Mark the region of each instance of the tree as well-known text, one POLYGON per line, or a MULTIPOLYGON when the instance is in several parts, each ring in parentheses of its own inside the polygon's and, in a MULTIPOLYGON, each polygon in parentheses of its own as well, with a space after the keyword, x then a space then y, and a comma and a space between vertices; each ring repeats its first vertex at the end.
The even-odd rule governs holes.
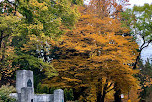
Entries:
POLYGON ((144 65, 142 60, 140 60, 139 64, 140 72, 137 77, 138 77, 140 81, 141 91, 140 89, 140 94, 141 100, 140 98, 141 102, 143 100, 150 101, 151 100, 150 96, 151 98, 151 92, 152 88, 151 90, 152 84, 151 86, 152 82, 152 75, 151 77, 152 70, 152 66, 150 62, 149 63, 149 59, 148 58, 145 64, 144 65))
MULTIPOLYGON (((91 3, 91 8, 90 6, 92 13, 96 14, 96 16, 97 16, 101 19, 105 18, 103 17, 108 17, 121 20, 122 21, 120 13, 124 11, 124 9, 128 4, 129 1, 125 0, 92 0, 91 3), (93 8, 95 9, 92 9, 93 8)), ((129 35, 131 35, 127 33, 130 31, 123 33, 123 36, 129 35)))
MULTIPOLYGON (((80 92, 79 100, 84 101, 91 101, 104 102, 105 97, 107 93, 114 89, 118 89, 124 92, 128 92, 129 88, 137 85, 137 81, 132 75, 136 73, 136 71, 131 69, 131 66, 127 65, 135 61, 136 50, 134 48, 138 47, 136 43, 132 41, 132 37, 124 37, 120 35, 127 31, 125 28, 121 27, 121 23, 117 19, 113 19, 108 17, 101 19, 87 11, 87 8, 82 8, 81 6, 80 11, 82 15, 79 20, 80 21, 76 24, 76 28, 71 31, 67 32, 63 37, 61 41, 56 48, 56 58, 53 62, 54 66, 57 70, 59 72, 59 76, 55 77, 50 80, 46 78, 44 84, 50 85, 54 87, 71 87, 80 92), (117 86, 113 85, 117 82, 117 86), (54 85, 49 84, 54 82, 54 85)), ((53 46, 53 41, 52 44, 53 46)))
MULTIPOLYGON (((2 3, 1 4, 0 11, 3 18, 1 22, 2 32, 4 27, 6 27, 5 31, 5 35, 1 34, 1 38, 5 37, 6 41, 8 40, 13 52, 13 60, 9 63, 13 66, 19 66, 19 69, 29 69, 34 70, 34 74, 38 75, 37 76, 36 78, 37 80, 42 78, 41 74, 45 75, 44 74, 44 69, 46 74, 50 77, 56 75, 56 72, 49 61, 52 58, 48 58, 49 45, 50 44, 46 42, 51 39, 55 39, 57 40, 62 34, 65 30, 63 30, 69 28, 71 29, 77 21, 78 16, 79 18, 79 12, 78 14, 76 4, 81 4, 81 0, 74 1, 62 0, 54 1, 42 0, 44 1, 38 0, 17 0, 13 1, 5 0, 0 2, 2 3), (10 34, 10 39, 7 39, 9 38, 4 36, 8 34, 10 34), (26 50, 31 47, 28 51, 26 50), (14 55, 16 55, 15 57, 14 59, 14 55), (43 70, 41 73, 42 68, 43 70), (7 19, 10 18, 10 20, 7 19), (15 21, 17 20, 18 22, 15 21), (32 44, 34 45, 29 45, 32 44)), ((10 54, 12 52, 8 50, 10 54)), ((14 73, 16 69, 13 69, 14 73)), ((8 59, 5 60, 9 61, 8 59)))
POLYGON ((88 5, 92 8, 90 9, 92 13, 96 13, 98 16, 98 17, 102 19, 102 18, 107 17, 112 17, 117 19, 119 17, 119 13, 123 11, 124 8, 128 5, 129 5, 128 2, 130 1, 126 0, 91 0, 90 5, 88 5), (95 9, 92 9, 93 8, 95 9))
POLYGON ((19 4, 18 9, 17 9, 20 14, 22 14, 21 23, 18 28, 18 34, 16 37, 16 39, 20 41, 18 42, 16 42, 14 41, 15 46, 20 49, 16 49, 19 50, 22 48, 22 51, 29 52, 31 56, 32 55, 35 54, 34 58, 35 57, 43 57, 39 55, 42 53, 45 57, 43 61, 46 62, 46 52, 45 48, 47 47, 48 51, 50 46, 48 42, 49 39, 56 39, 64 32, 64 28, 68 28, 72 27, 77 20, 78 16, 79 16, 77 12, 76 6, 72 6, 72 4, 71 2, 66 0, 56 1, 41 1, 33 0, 29 1, 20 1, 19 4), (31 46, 31 51, 27 48, 30 48, 31 46), (25 40, 21 41, 19 40, 23 39, 25 40), (29 44, 33 44, 32 46, 29 44), (25 50, 28 49, 27 51, 25 50))
MULTIPOLYGON (((23 25, 21 25, 21 28, 25 28, 24 29, 20 31, 20 33, 22 37, 19 37, 19 40, 23 38, 24 40, 25 38, 25 42, 21 41, 19 42, 21 42, 20 46, 16 46, 18 47, 17 52, 19 49, 22 53, 18 53, 19 57, 19 59, 23 59, 23 61, 17 60, 17 64, 22 64, 20 65, 25 66, 24 64, 26 64, 26 68, 24 66, 24 69, 30 69, 32 68, 32 70, 37 69, 37 68, 44 72, 40 74, 46 73, 45 74, 49 77, 56 76, 57 74, 56 70, 52 67, 51 61, 51 57, 48 56, 50 49, 51 51, 49 40, 52 39, 57 39, 61 36, 64 31, 64 29, 71 28, 73 27, 79 16, 78 12, 77 11, 76 5, 72 4, 71 1, 66 0, 52 1, 42 1, 33 0, 29 1, 21 1, 20 4, 19 11, 22 15, 26 17, 26 19, 22 18, 23 25), (21 34, 24 33, 26 34, 21 34)), ((39 79, 37 80, 42 79, 41 76, 37 78, 39 79)), ((19 44, 14 44, 17 45, 19 44)))
POLYGON ((132 34, 135 36, 140 36, 142 38, 142 42, 140 46, 138 52, 139 50, 139 53, 134 64, 133 70, 134 69, 138 68, 137 67, 137 65, 140 59, 141 53, 142 52, 144 48, 148 47, 149 45, 152 41, 151 37, 152 35, 151 36, 152 28, 152 22, 151 18, 152 12, 152 5, 146 4, 143 5, 145 6, 135 6, 134 5, 133 10, 127 10, 126 15, 131 15, 129 17, 128 19, 125 15, 126 19, 130 20, 129 21, 129 24, 132 29, 133 27, 132 34))
POLYGON ((8 6, 5 4, 3 12, 1 10, 0 17, 0 69, 1 67, 0 72, 1 84, 4 83, 12 82, 11 78, 10 78, 13 74, 12 72, 16 70, 17 68, 17 67, 12 65, 13 59, 15 58, 14 53, 14 47, 11 46, 12 38, 14 37, 12 37, 16 32, 16 25, 19 21, 17 17, 18 16, 15 16, 11 13, 9 11, 9 6, 8 6), (8 11, 8 12, 4 10, 7 9, 8 11))

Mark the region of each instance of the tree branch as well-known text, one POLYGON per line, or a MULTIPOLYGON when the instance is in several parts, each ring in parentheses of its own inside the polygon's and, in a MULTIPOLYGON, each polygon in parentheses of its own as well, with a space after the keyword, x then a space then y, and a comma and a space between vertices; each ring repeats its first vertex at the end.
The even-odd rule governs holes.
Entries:
POLYGON ((8 34, 4 36, 1 36, 0 39, 1 40, 6 37, 10 35, 8 34))
POLYGON ((140 48, 142 48, 145 44, 146 43, 145 38, 146 37, 142 36, 143 41, 144 41, 140 48))
POLYGON ((108 86, 107 87, 108 90, 113 84, 112 81, 111 84, 108 86))
POLYGON ((15 6, 16 8, 17 6, 15 3, 11 2, 8 0, 6 0, 7 2, 15 6))
POLYGON ((105 92, 107 93, 111 91, 114 90, 114 87, 109 90, 105 92))
POLYGON ((140 49, 141 51, 145 48, 149 46, 149 45, 152 41, 152 40, 149 40, 146 46, 144 46, 140 49))
POLYGON ((146 44, 146 42, 144 38, 145 37, 142 37, 144 41, 139 50, 139 53, 134 64, 133 69, 136 69, 136 66, 140 58, 141 52, 144 48, 148 47, 149 45, 152 41, 152 40, 149 40, 147 43, 147 45, 144 44, 146 44), (144 45, 145 45, 145 46, 144 46, 144 45))

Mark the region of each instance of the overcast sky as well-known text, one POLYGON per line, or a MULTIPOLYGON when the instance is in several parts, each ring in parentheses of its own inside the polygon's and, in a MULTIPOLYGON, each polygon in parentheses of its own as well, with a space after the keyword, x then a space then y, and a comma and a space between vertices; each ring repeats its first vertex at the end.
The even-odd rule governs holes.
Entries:
MULTIPOLYGON (((142 6, 144 3, 148 3, 151 4, 152 2, 152 0, 129 0, 129 3, 132 5, 129 6, 130 8, 134 6, 135 4, 138 5, 142 6)), ((91 0, 84 0, 84 3, 87 4, 89 3, 87 2, 91 0)))
POLYGON ((131 5, 129 6, 133 7, 134 5, 138 5, 142 6, 144 3, 147 3, 151 4, 152 2, 152 0, 129 0, 129 2, 131 5))

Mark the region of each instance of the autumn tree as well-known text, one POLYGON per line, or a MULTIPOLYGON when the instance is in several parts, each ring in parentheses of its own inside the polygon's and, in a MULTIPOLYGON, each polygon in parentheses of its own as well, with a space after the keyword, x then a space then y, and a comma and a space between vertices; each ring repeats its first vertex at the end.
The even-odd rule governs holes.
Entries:
MULTIPOLYGON (((135 47, 138 47, 136 43, 132 41, 132 37, 123 37, 121 34, 128 31, 128 30, 122 27, 119 20, 106 17, 103 19, 98 18, 95 14, 90 14, 90 12, 87 12, 87 8, 82 8, 81 6, 80 10, 82 15, 81 16, 78 23, 77 22, 76 27, 73 31, 68 31, 62 38, 61 42, 57 46, 54 51, 54 55, 56 55, 55 60, 53 60, 53 64, 59 73, 59 76, 52 78, 49 82, 49 79, 45 79, 44 83, 52 86, 53 87, 71 87, 80 92, 79 100, 84 101, 91 101, 104 102, 105 97, 107 93, 115 89, 120 89, 123 93, 128 92, 129 88, 137 85, 137 81, 132 75, 137 72, 133 70, 128 64, 134 63, 136 52, 135 47), (55 83, 52 85, 49 83, 55 83)), ((52 45, 54 44, 52 41, 52 45)))
POLYGON ((13 37, 12 44, 15 48, 15 53, 17 54, 17 58, 13 60, 15 65, 20 65, 20 69, 29 69, 34 71, 35 78, 36 80, 35 85, 36 87, 41 80, 41 79, 45 77, 46 74, 49 77, 56 76, 57 74, 56 70, 52 67, 51 60, 52 59, 49 55, 49 51, 51 51, 51 46, 49 42, 51 39, 55 39, 55 40, 59 39, 59 38, 65 30, 63 29, 71 29, 77 21, 78 16, 79 18, 79 12, 78 14, 76 4, 81 4, 81 0, 75 1, 62 0, 54 1, 42 0, 44 1, 34 0, 27 1, 25 0, 20 0, 17 4, 17 10, 21 16, 21 20, 18 24, 17 30, 18 30, 17 34, 13 37))
MULTIPOLYGON (((65 28, 72 28, 77 21, 77 19, 79 16, 76 5, 81 4, 83 4, 81 0, 74 1, 64 0, 53 1, 46 0, 40 1, 42 0, 17 0, 13 1, 5 0, 0 2, 1 8, 0 6, 1 18, 3 19, 0 19, 1 24, 1 41, 3 42, 5 37, 5 41, 10 41, 9 44, 11 46, 11 50, 7 50, 11 55, 11 51, 13 51, 12 56, 13 54, 13 62, 10 62, 9 67, 12 63, 14 66, 18 65, 20 70, 21 69, 29 69, 34 70, 34 73, 36 77, 37 82, 35 84, 39 83, 41 78, 44 73, 44 69, 49 77, 56 75, 56 71, 55 71, 50 63, 51 58, 48 58, 48 51, 50 50, 50 46, 48 42, 48 40, 53 39, 57 39, 61 36, 64 31, 65 28), (6 31, 3 33, 4 29, 6 31), (9 37, 7 36, 10 35, 9 37)), ((15 72, 16 68, 12 71, 15 72)), ((4 53, 4 51, 1 52, 4 53)), ((6 60, 9 61, 9 59, 6 60)))
MULTIPOLYGON (((116 19, 122 22, 123 20, 120 14, 120 13, 124 12, 124 9, 128 4, 129 6, 128 2, 130 1, 126 0, 91 0, 89 7, 90 9, 90 13, 97 14, 95 15, 99 17, 98 18, 102 19, 106 17, 110 17, 111 18, 116 19)), ((115 99, 119 98, 119 100, 114 100, 117 102, 122 99, 120 97, 120 92, 115 91, 117 92, 115 93, 119 93, 119 95, 115 95, 115 99)), ((130 35, 129 32, 129 31, 124 33, 121 35, 125 36, 130 35)), ((125 26, 126 30, 128 29, 129 30, 128 27, 125 26)), ((122 23, 121 26, 124 26, 122 23)), ((119 34, 121 34, 120 32, 119 34)))
POLYGON ((91 0, 90 3, 89 7, 92 8, 90 9, 92 13, 96 13, 97 14, 99 18, 110 17, 116 18, 118 17, 120 12, 122 12, 124 8, 128 5, 129 5, 128 0, 91 0), (93 7, 95 9, 92 9, 93 7))

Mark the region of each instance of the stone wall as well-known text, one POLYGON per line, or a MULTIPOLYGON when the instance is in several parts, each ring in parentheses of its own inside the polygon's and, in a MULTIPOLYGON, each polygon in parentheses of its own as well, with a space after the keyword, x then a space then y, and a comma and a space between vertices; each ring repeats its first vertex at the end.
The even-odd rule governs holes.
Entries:
POLYGON ((18 94, 16 93, 13 93, 9 94, 9 96, 16 99, 17 101, 18 99, 18 94))
POLYGON ((54 94, 34 94, 34 96, 30 96, 30 94, 28 94, 31 93, 31 92, 28 92, 31 91, 31 89, 29 88, 22 88, 22 92, 20 96, 20 99, 18 99, 18 93, 12 93, 8 96, 12 96, 10 97, 17 99, 15 100, 19 100, 16 102, 31 102, 31 99, 33 99, 33 102, 64 102, 64 97, 63 90, 62 89, 58 89, 54 91, 54 94), (35 98, 32 98, 33 97, 35 98))
POLYGON ((34 86, 33 75, 33 71, 27 70, 18 70, 16 73, 16 89, 17 93, 14 93, 10 94, 10 96, 17 99, 17 102, 64 102, 64 93, 62 89, 60 89, 54 90, 54 94, 34 94, 34 88, 33 84, 34 86))
POLYGON ((22 88, 21 89, 21 97, 20 98, 21 102, 34 102, 34 92, 32 88, 30 87, 24 87, 22 88))
POLYGON ((54 102, 54 95, 52 94, 35 94, 34 97, 34 102, 54 102))

